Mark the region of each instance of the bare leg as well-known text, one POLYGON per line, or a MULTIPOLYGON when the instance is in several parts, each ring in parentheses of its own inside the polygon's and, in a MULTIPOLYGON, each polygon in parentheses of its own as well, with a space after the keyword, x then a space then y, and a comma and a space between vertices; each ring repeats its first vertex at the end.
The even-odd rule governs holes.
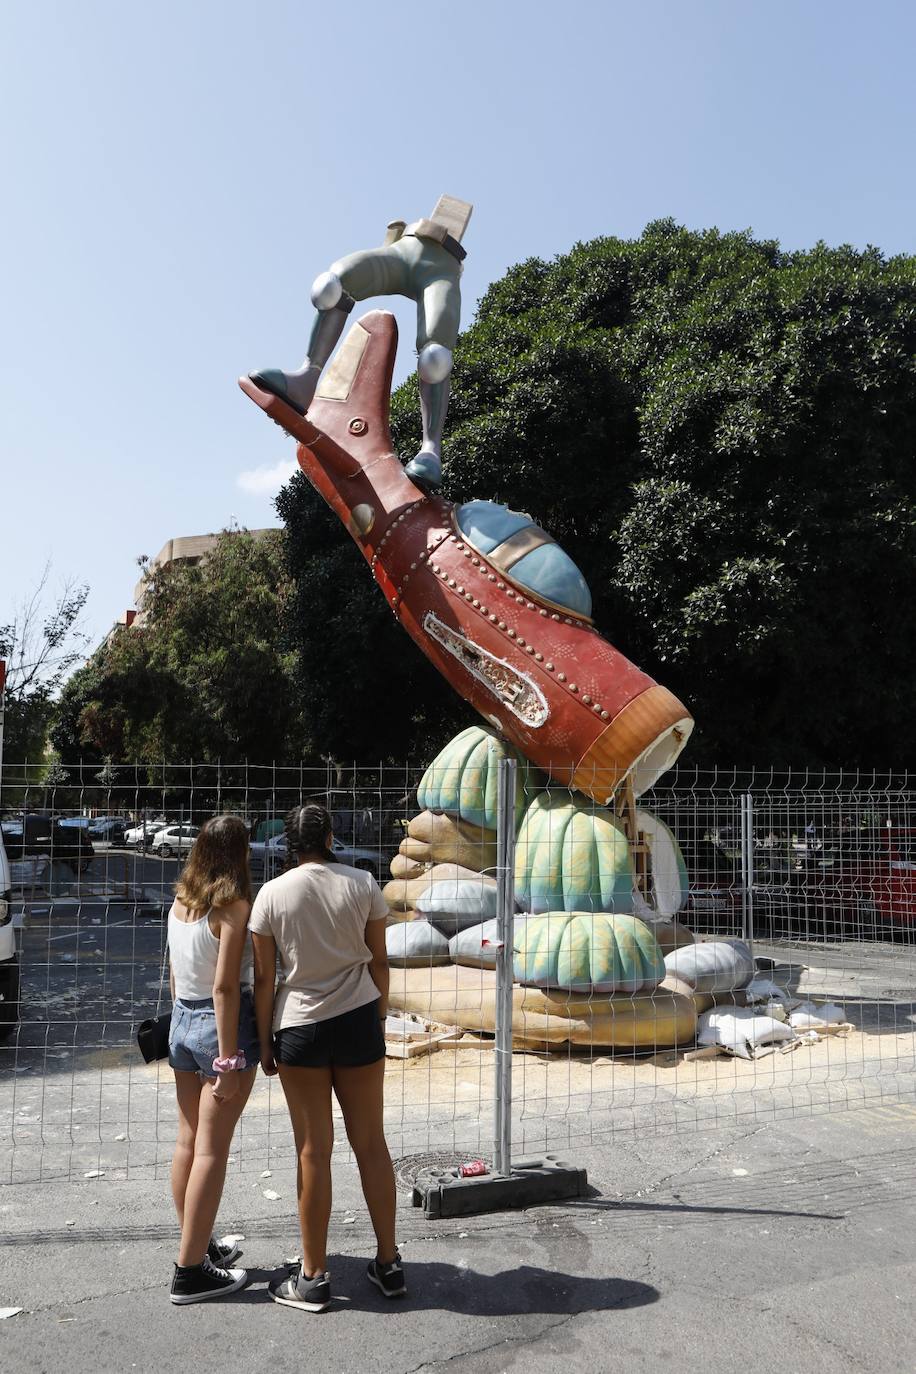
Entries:
POLYGON ((171 1172, 171 1182, 173 1197, 180 1225, 183 1225, 185 1196, 194 1156, 196 1135, 198 1127, 199 1106, 202 1083, 196 1072, 175 1070, 178 1113, 178 1130, 171 1172))
POLYGON ((194 1156, 184 1195, 184 1215, 178 1263, 183 1266, 200 1264, 207 1250, 221 1199, 229 1151, 234 1130, 248 1099, 255 1078, 256 1068, 240 1073, 240 1090, 234 1098, 221 1102, 214 1098, 209 1086, 205 1084, 200 1093, 199 1118, 194 1147, 194 1156))
POLYGON ((288 1107, 297 1150, 297 1194, 302 1241, 302 1272, 308 1279, 324 1273, 327 1266, 327 1238, 332 1200, 331 1159, 334 1138, 331 1105, 332 1072, 330 1068, 294 1067, 280 1064, 278 1068, 288 1107))
POLYGON ((357 1161, 364 1195, 377 1240, 377 1259, 383 1263, 390 1263, 396 1256, 395 1222, 396 1204, 396 1190, 392 1164, 385 1137, 383 1121, 383 1103, 385 1060, 381 1059, 374 1064, 357 1068, 335 1067, 333 1071, 334 1090, 343 1113, 349 1141, 357 1161))

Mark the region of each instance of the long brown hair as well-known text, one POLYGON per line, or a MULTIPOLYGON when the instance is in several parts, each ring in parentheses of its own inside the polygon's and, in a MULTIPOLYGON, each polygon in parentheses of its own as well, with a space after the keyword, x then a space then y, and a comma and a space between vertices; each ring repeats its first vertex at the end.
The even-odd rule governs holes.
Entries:
POLYGON ((192 846, 187 863, 176 884, 176 897, 191 912, 204 914, 213 908, 225 907, 240 899, 252 900, 249 854, 249 837, 247 828, 239 816, 221 815, 205 822, 192 846))

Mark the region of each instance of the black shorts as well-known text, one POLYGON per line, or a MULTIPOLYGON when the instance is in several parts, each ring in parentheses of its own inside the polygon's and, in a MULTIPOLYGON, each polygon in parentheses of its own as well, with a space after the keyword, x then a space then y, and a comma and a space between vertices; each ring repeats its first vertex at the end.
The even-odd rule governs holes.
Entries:
POLYGON ((274 1053, 277 1064, 295 1067, 363 1067, 377 1062, 385 1056, 384 1032, 379 1017, 379 1000, 375 999, 369 1003, 343 1014, 320 1021, 283 1028, 274 1034, 274 1053))

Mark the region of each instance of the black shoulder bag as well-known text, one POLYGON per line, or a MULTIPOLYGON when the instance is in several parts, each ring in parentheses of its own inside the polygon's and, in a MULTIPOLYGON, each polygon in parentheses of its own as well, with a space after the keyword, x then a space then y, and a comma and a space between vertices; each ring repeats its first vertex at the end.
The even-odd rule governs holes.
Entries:
POLYGON ((156 1011, 156 1016, 140 1022, 136 1034, 137 1043, 145 1062, 149 1063, 167 1058, 169 1050, 169 1036, 171 1017, 171 1012, 160 1014, 168 952, 168 937, 166 933, 161 969, 156 1011))

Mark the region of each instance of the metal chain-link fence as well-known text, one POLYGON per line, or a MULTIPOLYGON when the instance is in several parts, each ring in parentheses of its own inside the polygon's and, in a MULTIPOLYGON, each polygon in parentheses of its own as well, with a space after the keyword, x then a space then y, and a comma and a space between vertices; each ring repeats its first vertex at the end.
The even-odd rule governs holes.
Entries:
MULTIPOLYGON (((512 1023, 512 1144, 517 1153, 612 1138, 616 1132, 663 1131, 826 1111, 911 1097, 916 1083, 916 824, 913 789, 907 777, 680 768, 639 799, 622 794, 610 812, 580 796, 530 780, 515 815, 512 1023)), ((446 796, 454 779, 426 780, 440 809, 417 800, 422 767, 78 764, 7 766, 0 793, 17 953, 0 964, 0 1176, 8 1182, 54 1176, 145 1176, 167 1168, 174 1136, 174 1089, 166 1063, 144 1065, 135 1043, 136 1027, 159 1006, 165 923, 177 874, 200 825, 209 815, 232 810, 249 823, 255 887, 283 868, 282 815, 298 801, 318 796, 332 812, 338 859, 375 873, 391 908, 392 1016, 386 1084, 387 1124, 393 1154, 492 1155, 494 1132, 496 963, 490 889, 498 875, 496 822, 483 813, 468 821, 446 796)), ((233 1168, 260 1172, 294 1156, 278 1081, 259 1078, 233 1148, 233 1168)))

